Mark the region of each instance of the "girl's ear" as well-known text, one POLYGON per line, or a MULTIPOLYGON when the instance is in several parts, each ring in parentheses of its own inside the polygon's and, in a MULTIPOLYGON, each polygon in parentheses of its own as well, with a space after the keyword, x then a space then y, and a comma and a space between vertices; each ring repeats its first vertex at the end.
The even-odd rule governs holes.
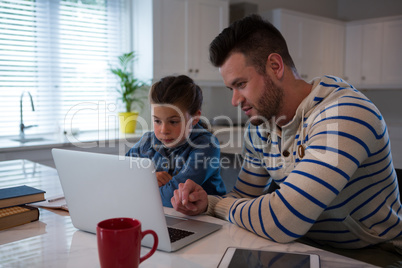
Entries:
POLYGON ((192 124, 193 126, 197 124, 199 122, 201 114, 201 110, 198 110, 192 117, 192 124))

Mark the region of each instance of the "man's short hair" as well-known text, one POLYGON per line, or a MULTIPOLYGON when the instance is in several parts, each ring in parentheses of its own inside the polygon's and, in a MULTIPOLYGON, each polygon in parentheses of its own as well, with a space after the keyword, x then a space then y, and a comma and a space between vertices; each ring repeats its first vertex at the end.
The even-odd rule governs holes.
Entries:
POLYGON ((268 56, 272 53, 277 53, 282 57, 284 64, 295 70, 294 63, 288 51, 286 41, 278 29, 269 22, 261 18, 261 16, 253 14, 236 21, 222 31, 212 42, 209 49, 211 63, 216 67, 221 67, 229 56, 235 52, 239 52, 245 55, 248 64, 253 65, 259 73, 265 74, 266 63, 268 56))

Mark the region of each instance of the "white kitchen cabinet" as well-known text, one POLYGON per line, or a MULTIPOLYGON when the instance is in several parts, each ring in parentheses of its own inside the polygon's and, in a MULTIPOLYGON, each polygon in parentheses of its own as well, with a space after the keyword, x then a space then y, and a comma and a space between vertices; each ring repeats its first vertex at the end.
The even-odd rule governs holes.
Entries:
POLYGON ((382 66, 383 70, 382 75, 382 82, 387 85, 398 88, 402 88, 402 53, 401 49, 402 39, 402 18, 397 20, 384 22, 383 28, 384 32, 383 38, 383 49, 382 66))
POLYGON ((400 51, 400 45, 402 41, 402 17, 394 17, 390 18, 382 18, 373 20, 355 21, 346 24, 345 67, 345 79, 356 87, 366 89, 401 88, 402 84, 402 54, 400 51))
POLYGON ((368 24, 348 24, 346 28, 346 42, 345 65, 345 78, 348 82, 357 87, 377 86, 380 86, 381 82, 381 65, 383 30, 383 23, 370 23, 368 24))
POLYGON ((337 21, 333 22, 332 21, 326 22, 324 21, 320 23, 323 25, 321 37, 324 40, 322 45, 323 53, 323 67, 320 73, 325 74, 334 75, 339 77, 343 77, 344 71, 345 35, 345 23, 337 21))
POLYGON ((363 36, 362 38, 363 31, 361 30, 362 26, 360 25, 349 25, 346 27, 345 38, 345 59, 344 78, 351 84, 356 86, 361 83, 362 79, 361 68, 362 56, 361 49, 363 36))
POLYGON ((136 70, 138 70, 140 76, 156 80, 168 75, 175 75, 184 74, 189 76, 198 82, 214 83, 214 82, 222 84, 222 80, 218 68, 213 67, 209 60, 209 44, 222 30, 228 26, 229 20, 228 14, 229 10, 229 0, 155 0, 149 1, 135 0, 133 9, 134 23, 134 50, 136 50, 139 56, 136 70), (152 58, 152 62, 151 67, 149 62, 152 58))
POLYGON ((271 21, 281 32, 287 42, 288 48, 300 76, 306 80, 310 80, 318 76, 327 75, 343 76, 344 46, 344 35, 345 27, 343 22, 322 17, 314 16, 288 10, 280 9, 276 9, 261 15, 271 21))

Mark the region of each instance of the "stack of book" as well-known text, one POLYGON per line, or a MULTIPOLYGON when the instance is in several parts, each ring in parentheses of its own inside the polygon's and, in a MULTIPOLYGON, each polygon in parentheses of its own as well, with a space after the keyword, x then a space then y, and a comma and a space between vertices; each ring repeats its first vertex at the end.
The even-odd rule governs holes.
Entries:
POLYGON ((31 222, 39 219, 39 212, 38 208, 30 207, 25 205, 27 204, 44 200, 45 191, 24 185, 20 186, 0 189, 0 230, 9 228, 31 222))

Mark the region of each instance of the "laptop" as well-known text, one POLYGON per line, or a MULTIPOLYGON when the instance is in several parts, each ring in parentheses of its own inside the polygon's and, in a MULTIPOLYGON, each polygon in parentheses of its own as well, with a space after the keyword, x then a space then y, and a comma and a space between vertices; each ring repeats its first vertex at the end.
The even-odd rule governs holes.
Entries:
MULTIPOLYGON (((52 149, 52 153, 73 225, 78 229, 95 234, 97 223, 105 219, 119 217, 127 217, 139 219, 142 224, 142 230, 152 229, 157 233, 159 241, 158 250, 169 252, 175 251, 221 228, 221 225, 190 219, 167 216, 164 212, 156 177, 154 163, 149 159, 120 156, 59 149, 52 149), (179 233, 179 237, 184 233, 183 238, 178 238, 169 234, 169 230, 174 233, 179 233)), ((142 246, 153 247, 153 237, 147 234, 142 241, 142 246)))

